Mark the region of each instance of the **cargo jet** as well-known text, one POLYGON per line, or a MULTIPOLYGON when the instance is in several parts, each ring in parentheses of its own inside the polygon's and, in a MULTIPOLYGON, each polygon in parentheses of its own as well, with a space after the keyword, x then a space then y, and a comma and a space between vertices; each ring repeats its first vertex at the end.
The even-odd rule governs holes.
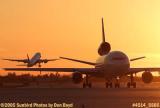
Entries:
POLYGON ((59 59, 41 59, 41 53, 37 52, 38 53, 34 53, 36 54, 30 59, 27 53, 27 59, 1 59, 4 60, 13 61, 26 63, 27 64, 17 65, 18 66, 23 66, 32 67, 37 64, 38 64, 38 67, 41 67, 41 63, 46 63, 50 61, 54 61, 59 59))
POLYGON ((105 37, 105 33, 104 28, 103 17, 102 19, 102 41, 98 49, 98 53, 100 56, 96 62, 90 62, 82 60, 80 60, 64 57, 60 57, 60 58, 82 63, 86 64, 91 65, 94 67, 92 68, 3 68, 4 70, 11 71, 44 71, 63 72, 73 72, 72 74, 72 78, 73 82, 77 84, 83 82, 83 88, 89 87, 90 89, 92 86, 92 84, 90 78, 93 77, 100 77, 105 79, 105 84, 106 88, 113 87, 113 83, 114 84, 115 89, 120 87, 120 84, 119 79, 123 76, 130 76, 130 80, 128 81, 127 86, 129 88, 131 87, 136 88, 136 83, 134 80, 134 74, 138 73, 139 72, 143 72, 142 77, 143 82, 145 83, 149 83, 152 81, 153 77, 151 72, 160 71, 160 68, 155 67, 151 68, 150 67, 142 68, 131 68, 130 66, 130 62, 133 61, 141 59, 146 57, 140 57, 131 59, 130 60, 126 54, 120 51, 111 51, 111 46, 109 42, 106 42, 105 37), (114 82, 112 81, 116 79, 116 82, 112 83, 114 82), (82 75, 85 75, 85 78, 82 77, 82 75))

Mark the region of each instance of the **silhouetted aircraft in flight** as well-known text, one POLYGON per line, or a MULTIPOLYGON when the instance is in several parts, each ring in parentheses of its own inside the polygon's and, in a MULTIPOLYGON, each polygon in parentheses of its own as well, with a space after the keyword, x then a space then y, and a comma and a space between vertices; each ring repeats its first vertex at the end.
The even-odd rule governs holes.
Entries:
POLYGON ((69 60, 86 64, 94 66, 93 68, 3 68, 4 70, 11 71, 46 71, 65 72, 73 72, 72 77, 73 82, 77 84, 82 82, 83 80, 83 88, 89 87, 90 88, 92 87, 92 83, 91 82, 90 77, 94 76, 95 77, 100 77, 105 79, 105 84, 106 88, 110 87, 114 87, 113 86, 114 83, 115 88, 119 88, 120 86, 119 78, 120 78, 123 76, 130 76, 130 80, 128 81, 127 86, 129 89, 132 85, 132 87, 136 88, 136 83, 134 80, 134 74, 138 73, 139 72, 143 72, 142 77, 143 82, 145 83, 149 83, 152 81, 153 77, 151 72, 160 71, 160 68, 153 67, 153 68, 148 67, 144 68, 131 68, 130 66, 130 62, 133 61, 141 59, 146 57, 140 57, 131 59, 130 60, 126 54, 120 51, 111 51, 111 46, 109 42, 106 42, 105 37, 105 33, 104 28, 103 17, 102 19, 102 41, 98 49, 98 53, 100 56, 96 62, 90 62, 82 60, 80 60, 64 57, 60 57, 60 58, 69 60), (83 74, 85 74, 85 78, 82 77, 83 74), (116 79, 116 83, 115 81, 113 84, 113 80, 116 79))
POLYGON ((27 53, 27 59, 3 59, 1 60, 6 60, 11 61, 22 62, 26 64, 18 65, 16 66, 23 66, 32 67, 37 64, 38 64, 38 67, 41 67, 41 63, 48 63, 50 61, 54 61, 59 59, 41 59, 41 53, 37 52, 38 53, 34 53, 36 54, 30 59, 27 53))

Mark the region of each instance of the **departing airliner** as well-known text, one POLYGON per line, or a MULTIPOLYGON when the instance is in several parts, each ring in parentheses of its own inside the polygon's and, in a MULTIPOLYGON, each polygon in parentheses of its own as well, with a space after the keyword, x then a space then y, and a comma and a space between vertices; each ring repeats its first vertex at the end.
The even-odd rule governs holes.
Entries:
POLYGON ((41 59, 41 53, 37 52, 38 53, 34 53, 36 54, 30 59, 27 53, 27 59, 1 59, 4 60, 13 61, 26 63, 27 64, 17 65, 18 66, 23 66, 32 67, 37 64, 38 64, 38 67, 41 67, 41 63, 46 63, 50 61, 54 61, 59 59, 41 59))
POLYGON ((97 62, 91 62, 80 60, 63 57, 60 57, 60 58, 69 60, 82 63, 87 64, 94 66, 93 68, 4 68, 4 70, 13 71, 46 71, 65 72, 73 72, 72 77, 73 82, 77 84, 82 82, 83 80, 83 88, 89 87, 90 89, 92 86, 92 84, 90 80, 90 77, 94 76, 95 77, 100 77, 105 79, 105 84, 106 88, 111 87, 109 88, 113 87, 113 80, 116 79, 116 82, 114 82, 115 89, 120 87, 120 84, 119 79, 123 76, 130 76, 130 81, 128 81, 127 86, 129 89, 132 85, 132 87, 136 88, 136 81, 135 83, 133 74, 140 72, 143 72, 142 77, 143 82, 145 83, 149 83, 152 81, 153 77, 151 72, 160 71, 160 70, 159 66, 157 69, 156 67, 152 68, 149 67, 145 68, 131 68, 130 65, 130 61, 138 60, 146 57, 140 57, 131 59, 130 60, 126 54, 120 51, 111 51, 111 45, 107 42, 105 40, 105 36, 103 19, 102 17, 102 42, 99 47, 98 49, 98 53, 100 56, 97 62), (82 77, 83 74, 85 74, 85 78, 82 77))

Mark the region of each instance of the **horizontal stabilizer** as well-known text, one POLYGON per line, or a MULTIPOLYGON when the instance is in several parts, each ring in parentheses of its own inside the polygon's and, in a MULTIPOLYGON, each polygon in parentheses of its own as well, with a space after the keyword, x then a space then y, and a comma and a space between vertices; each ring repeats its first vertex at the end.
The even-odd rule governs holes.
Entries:
POLYGON ((72 61, 78 62, 90 65, 96 65, 96 63, 84 61, 75 59, 68 58, 64 57, 59 57, 62 59, 64 59, 72 61))
POLYGON ((141 57, 130 59, 130 61, 133 61, 145 58, 147 57, 143 56, 141 57))

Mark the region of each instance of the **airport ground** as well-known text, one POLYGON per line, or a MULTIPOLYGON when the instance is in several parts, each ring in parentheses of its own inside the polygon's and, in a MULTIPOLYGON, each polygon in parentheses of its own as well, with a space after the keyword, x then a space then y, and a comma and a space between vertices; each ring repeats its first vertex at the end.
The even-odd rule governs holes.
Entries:
POLYGON ((93 87, 94 88, 84 88, 86 89, 81 88, 81 85, 76 85, 72 83, 66 83, 48 84, 50 85, 43 84, 36 86, 31 85, 27 87, 18 87, 14 88, 6 87, 0 88, 0 102, 3 103, 30 103, 49 104, 47 103, 60 104, 65 103, 69 105, 70 104, 72 108, 147 108, 147 106, 152 106, 152 108, 159 108, 160 106, 160 83, 158 82, 154 82, 148 85, 141 82, 137 84, 137 88, 126 88, 125 82, 121 84, 122 88, 110 88, 106 89, 104 86, 104 83, 95 83, 93 87))

